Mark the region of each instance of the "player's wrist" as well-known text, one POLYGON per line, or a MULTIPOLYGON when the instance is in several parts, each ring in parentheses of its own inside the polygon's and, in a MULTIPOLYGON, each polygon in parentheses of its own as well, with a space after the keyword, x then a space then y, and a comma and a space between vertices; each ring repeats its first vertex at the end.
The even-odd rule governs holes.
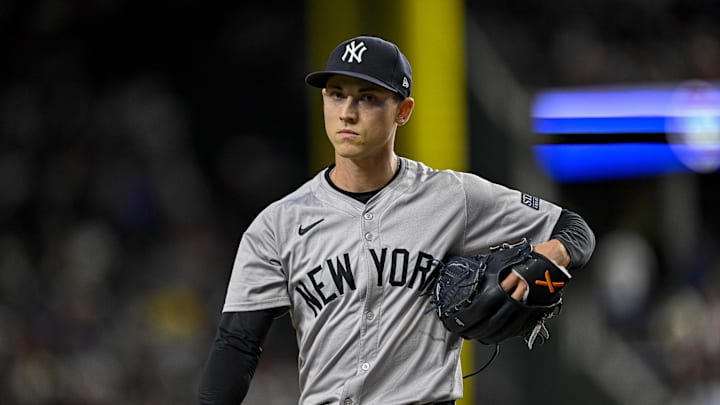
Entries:
POLYGON ((571 259, 563 243, 555 238, 548 241, 534 246, 533 247, 533 251, 542 255, 549 259, 559 266, 566 267, 570 264, 571 259))

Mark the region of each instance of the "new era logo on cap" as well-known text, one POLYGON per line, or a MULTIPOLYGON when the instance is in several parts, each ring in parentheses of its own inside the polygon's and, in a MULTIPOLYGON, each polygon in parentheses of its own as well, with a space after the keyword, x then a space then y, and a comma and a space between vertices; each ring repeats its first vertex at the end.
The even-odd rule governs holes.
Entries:
POLYGON ((395 44, 377 37, 365 36, 360 36, 345 41, 338 45, 331 54, 327 62, 325 70, 311 73, 306 76, 306 83, 314 87, 323 88, 331 75, 345 75, 365 80, 399 94, 403 97, 410 97, 412 85, 412 74, 410 65, 407 59, 395 44))

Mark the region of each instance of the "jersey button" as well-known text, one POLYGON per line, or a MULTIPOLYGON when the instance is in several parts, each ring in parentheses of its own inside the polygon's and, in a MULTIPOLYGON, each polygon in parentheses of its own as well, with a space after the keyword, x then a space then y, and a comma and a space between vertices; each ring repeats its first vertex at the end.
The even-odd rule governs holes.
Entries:
POLYGON ((368 311, 366 314, 366 319, 369 320, 373 320, 374 316, 374 313, 372 311, 368 311))
POLYGON ((364 214, 364 219, 368 220, 372 220, 374 216, 373 215, 372 213, 368 212, 364 214))
POLYGON ((344 405, 351 405, 353 402, 351 398, 345 398, 344 403, 344 405))
POLYGON ((371 233, 369 232, 365 234, 364 237, 366 240, 371 241, 374 239, 374 235, 371 233))
POLYGON ((363 363, 361 366, 362 370, 366 371, 369 370, 370 366, 370 364, 368 363, 363 363))

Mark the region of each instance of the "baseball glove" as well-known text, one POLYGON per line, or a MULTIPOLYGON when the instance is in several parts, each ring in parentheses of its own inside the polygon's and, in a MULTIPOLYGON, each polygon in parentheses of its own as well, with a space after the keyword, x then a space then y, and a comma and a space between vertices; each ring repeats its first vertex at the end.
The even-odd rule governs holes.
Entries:
POLYGON ((489 254, 470 256, 453 256, 441 263, 434 293, 435 309, 447 329, 458 334, 466 339, 477 340, 485 344, 498 344, 512 337, 523 337, 531 350, 538 336, 544 340, 550 337, 544 322, 559 314, 562 303, 562 290, 571 277, 566 269, 533 250, 528 239, 524 239, 516 244, 506 243, 491 249, 489 254), (528 282, 529 290, 522 302, 517 301, 501 288, 500 283, 510 272, 515 272, 528 282))

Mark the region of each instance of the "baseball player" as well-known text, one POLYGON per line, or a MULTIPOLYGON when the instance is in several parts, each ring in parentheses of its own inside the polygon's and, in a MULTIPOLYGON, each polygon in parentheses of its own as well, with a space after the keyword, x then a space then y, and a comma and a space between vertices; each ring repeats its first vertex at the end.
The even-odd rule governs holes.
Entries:
MULTIPOLYGON (((321 89, 326 134, 335 151, 334 162, 292 193, 263 209, 242 236, 234 263, 221 318, 200 385, 199 396, 201 404, 237 404, 243 400, 259 360, 261 349, 272 320, 288 311, 292 319, 298 346, 300 404, 452 404, 463 395, 460 355, 462 338, 446 329, 431 308, 431 296, 420 293, 437 279, 437 265, 445 256, 471 254, 506 241, 527 238, 534 242, 534 249, 568 269, 580 268, 588 261, 595 245, 594 235, 580 215, 533 196, 499 185, 473 174, 433 168, 395 153, 394 147, 397 129, 409 121, 416 101, 411 97, 412 79, 410 63, 396 45, 378 37, 360 36, 341 42, 331 53, 325 70, 308 74, 306 83, 321 89)), ((522 278, 512 273, 502 280, 502 288, 516 299, 521 299, 528 287, 522 278)))

